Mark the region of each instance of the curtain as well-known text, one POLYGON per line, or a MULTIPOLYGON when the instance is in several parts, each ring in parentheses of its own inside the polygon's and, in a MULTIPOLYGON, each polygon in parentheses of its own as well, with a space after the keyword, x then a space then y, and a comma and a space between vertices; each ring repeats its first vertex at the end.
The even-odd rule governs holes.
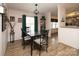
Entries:
POLYGON ((25 33, 26 31, 26 15, 22 15, 22 28, 25 33))
POLYGON ((36 16, 34 16, 34 22, 35 20, 34 27, 35 27, 34 30, 36 34, 38 31, 38 17, 36 16))
POLYGON ((42 27, 42 31, 43 33, 46 29, 46 22, 45 24, 46 21, 45 16, 42 16, 42 24, 43 22, 42 27))

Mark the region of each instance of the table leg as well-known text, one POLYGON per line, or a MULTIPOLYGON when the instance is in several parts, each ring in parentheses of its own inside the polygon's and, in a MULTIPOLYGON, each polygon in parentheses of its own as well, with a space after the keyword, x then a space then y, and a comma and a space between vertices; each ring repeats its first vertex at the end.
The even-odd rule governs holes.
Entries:
POLYGON ((40 37, 40 44, 39 53, 39 57, 41 54, 41 35, 40 37))
POLYGON ((32 52, 33 48, 33 36, 31 39, 31 57, 33 52, 33 50, 32 52))

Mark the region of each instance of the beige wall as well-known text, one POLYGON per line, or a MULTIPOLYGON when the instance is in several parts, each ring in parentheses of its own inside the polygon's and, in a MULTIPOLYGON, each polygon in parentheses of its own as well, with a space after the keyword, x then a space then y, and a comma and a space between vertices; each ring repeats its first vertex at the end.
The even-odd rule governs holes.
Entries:
POLYGON ((62 31, 60 26, 61 24, 62 17, 65 17, 65 13, 66 15, 65 11, 66 12, 64 7, 62 5, 58 5, 58 25, 59 23, 58 30, 58 38, 60 43, 63 39, 62 38, 62 31))
POLYGON ((46 16, 46 29, 49 30, 49 37, 51 37, 51 13, 49 12, 47 12, 45 16, 46 16))
MULTIPOLYGON (((8 33, 7 28, 6 26, 6 30, 2 32, 2 17, 0 13, 0 55, 4 55, 6 50, 8 39, 8 35, 7 37, 8 33)), ((2 11, 1 8, 0 11, 2 11)), ((3 10, 4 12, 4 9, 3 10)), ((7 25, 7 24, 6 23, 6 25, 7 25)))
MULTIPOLYGON (((15 16, 15 20, 16 24, 14 29, 15 31, 15 40, 17 40, 21 39, 21 33, 22 23, 18 23, 18 18, 22 18, 22 15, 25 14, 27 16, 34 16, 36 14, 28 13, 24 12, 19 10, 8 8, 8 17, 10 20, 10 16, 15 16)), ((37 15, 39 16, 38 19, 38 31, 40 31, 40 19, 41 15, 37 15)), ((9 36, 10 36, 9 32, 10 33, 10 26, 8 30, 9 30, 8 32, 9 36)), ((8 37, 8 41, 10 41, 10 37, 8 37)))

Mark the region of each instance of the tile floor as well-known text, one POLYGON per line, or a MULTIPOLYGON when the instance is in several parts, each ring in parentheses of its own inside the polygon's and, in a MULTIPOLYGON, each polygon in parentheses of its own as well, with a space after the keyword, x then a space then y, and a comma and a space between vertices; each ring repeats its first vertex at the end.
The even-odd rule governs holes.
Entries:
MULTIPOLYGON (((53 36, 52 34, 52 38, 49 39, 49 43, 48 52, 44 51, 42 51, 41 56, 78 56, 79 54, 79 50, 76 49, 66 45, 62 43, 58 43, 58 40, 57 35, 53 37, 53 36)), ((13 43, 8 43, 7 50, 6 48, 5 56, 30 56, 30 47, 28 44, 24 50, 21 43, 23 42, 20 40, 18 40, 16 41, 13 43)), ((39 56, 39 52, 36 48, 34 51, 33 49, 33 56, 39 56)))

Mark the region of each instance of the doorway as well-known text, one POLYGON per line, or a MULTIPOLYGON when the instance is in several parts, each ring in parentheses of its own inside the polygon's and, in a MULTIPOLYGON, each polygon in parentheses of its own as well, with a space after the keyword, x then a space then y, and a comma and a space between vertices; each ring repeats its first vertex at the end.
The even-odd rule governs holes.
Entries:
POLYGON ((53 36, 57 35, 55 36, 58 36, 58 19, 51 19, 51 35, 53 36))

